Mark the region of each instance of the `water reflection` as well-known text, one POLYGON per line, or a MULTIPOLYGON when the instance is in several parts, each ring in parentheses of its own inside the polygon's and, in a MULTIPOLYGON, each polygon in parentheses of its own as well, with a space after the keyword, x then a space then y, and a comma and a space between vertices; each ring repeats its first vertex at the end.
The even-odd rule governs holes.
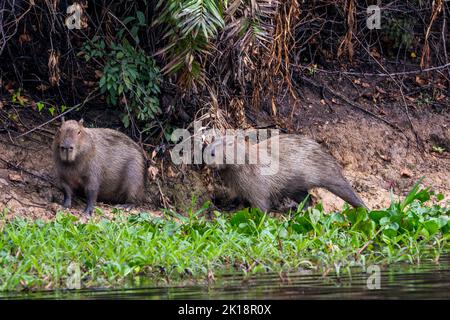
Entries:
POLYGON ((428 263, 417 266, 403 265, 396 265, 381 269, 381 290, 370 290, 367 286, 367 280, 370 275, 360 271, 338 277, 330 275, 325 278, 319 275, 306 272, 290 274, 282 280, 278 274, 270 273, 256 275, 244 281, 241 275, 224 275, 209 285, 203 283, 194 285, 163 287, 145 285, 145 279, 139 279, 142 285, 123 289, 103 289, 68 291, 55 291, 26 293, 8 293, 0 295, 1 298, 18 299, 115 299, 450 299, 450 254, 440 258, 439 264, 428 263))

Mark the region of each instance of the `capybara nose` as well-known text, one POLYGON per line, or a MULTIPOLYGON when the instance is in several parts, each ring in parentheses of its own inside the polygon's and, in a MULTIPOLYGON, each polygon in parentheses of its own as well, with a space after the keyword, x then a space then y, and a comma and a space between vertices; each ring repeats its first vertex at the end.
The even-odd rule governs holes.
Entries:
POLYGON ((60 150, 63 151, 73 151, 74 147, 70 145, 64 144, 65 145, 60 145, 60 150))

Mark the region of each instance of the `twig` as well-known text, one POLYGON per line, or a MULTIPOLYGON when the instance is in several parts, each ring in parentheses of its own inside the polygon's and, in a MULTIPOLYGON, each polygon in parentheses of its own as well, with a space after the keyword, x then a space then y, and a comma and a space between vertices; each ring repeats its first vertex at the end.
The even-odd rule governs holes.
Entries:
POLYGON ((19 135, 14 138, 16 139, 22 137, 31 133, 45 126, 62 117, 75 109, 83 107, 87 102, 99 96, 101 94, 100 93, 94 96, 92 96, 93 93, 97 91, 97 89, 96 89, 89 94, 82 103, 80 103, 70 108, 64 112, 58 115, 38 126, 31 129, 26 132, 19 135))
POLYGON ((29 206, 34 207, 46 209, 48 208, 44 205, 41 205, 37 203, 33 202, 29 203, 25 203, 16 197, 14 195, 10 194, 11 198, 17 201, 24 206, 29 207, 29 206))
POLYGON ((172 208, 168 203, 166 199, 166 197, 162 191, 162 190, 158 181, 156 181, 160 194, 162 202, 163 202, 164 208, 172 208))
MULTIPOLYGON (((446 41, 447 22, 445 9, 444 7, 443 14, 443 18, 442 33, 442 37, 444 53, 445 61, 447 62, 448 56, 447 54, 446 41)), ((447 65, 447 70, 449 77, 449 82, 450 80, 450 63, 445 64, 447 65)))
POLYGON ((366 242, 362 248, 358 250, 358 255, 360 255, 367 247, 378 235, 382 230, 382 228, 380 228, 370 240, 366 242))
POLYGON ((391 75, 389 73, 386 69, 373 55, 359 40, 356 36, 355 38, 361 46, 369 55, 389 76, 392 80, 399 88, 403 103, 405 108, 405 112, 406 114, 411 127, 411 129, 416 139, 417 146, 423 151, 424 149, 423 145, 415 129, 410 116, 409 114, 408 107, 405 96, 403 92, 403 84, 401 84, 391 75))
MULTIPOLYGON (((385 77, 402 76, 422 73, 426 72, 439 70, 443 69, 448 68, 450 67, 450 63, 449 63, 442 65, 423 69, 408 71, 393 73, 368 73, 360 72, 338 71, 333 71, 317 68, 313 69, 316 71, 331 74, 341 74, 359 76, 368 76, 385 77)), ((306 69, 307 68, 300 66, 296 66, 302 69, 306 69)))
POLYGON ((58 186, 50 180, 46 178, 21 167, 6 160, 0 157, 0 161, 1 161, 11 167, 15 170, 17 171, 21 171, 32 176, 42 180, 48 183, 52 186, 59 189, 61 188, 58 186))
POLYGON ((314 81, 306 77, 302 76, 302 80, 303 80, 319 88, 323 88, 325 89, 333 95, 339 98, 348 104, 357 109, 385 123, 396 130, 400 131, 406 138, 408 141, 408 138, 406 134, 405 134, 403 130, 394 124, 370 111, 363 108, 350 100, 342 94, 336 92, 327 86, 325 85, 320 85, 314 81))

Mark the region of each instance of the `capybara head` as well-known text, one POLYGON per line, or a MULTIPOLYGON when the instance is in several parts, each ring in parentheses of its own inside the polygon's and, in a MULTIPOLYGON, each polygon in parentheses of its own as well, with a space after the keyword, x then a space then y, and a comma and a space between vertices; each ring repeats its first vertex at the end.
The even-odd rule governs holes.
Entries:
POLYGON ((226 164, 244 164, 246 157, 246 152, 247 144, 243 136, 239 137, 234 135, 227 135, 223 136, 215 137, 211 143, 205 147, 203 154, 204 159, 206 164, 210 165, 218 169, 224 169, 226 164))
POLYGON ((58 148, 58 153, 61 161, 70 163, 75 161, 80 151, 80 143, 83 139, 86 134, 85 130, 83 126, 83 120, 78 121, 72 120, 64 121, 63 119, 62 125, 58 131, 55 138, 55 148, 58 148))

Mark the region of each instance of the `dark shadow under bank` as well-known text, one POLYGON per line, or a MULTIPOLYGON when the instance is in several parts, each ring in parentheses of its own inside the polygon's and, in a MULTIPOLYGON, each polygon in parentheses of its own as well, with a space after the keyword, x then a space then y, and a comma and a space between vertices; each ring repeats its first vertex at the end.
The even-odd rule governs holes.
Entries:
POLYGON ((363 273, 360 268, 349 273, 342 269, 340 278, 330 274, 325 278, 320 275, 307 273, 301 274, 297 273, 284 276, 282 281, 277 273, 256 274, 244 282, 241 275, 226 275, 219 278, 213 283, 209 285, 204 284, 166 287, 157 287, 143 284, 145 279, 140 278, 141 286, 128 285, 130 288, 35 292, 31 293, 0 293, 0 299, 65 299, 72 300, 99 299, 104 300, 114 299, 163 300, 194 299, 261 300, 296 299, 368 299, 372 300, 387 299, 450 299, 450 253, 440 257, 439 263, 425 262, 415 265, 398 264, 379 269, 380 280, 378 289, 376 289, 377 268, 363 273))

